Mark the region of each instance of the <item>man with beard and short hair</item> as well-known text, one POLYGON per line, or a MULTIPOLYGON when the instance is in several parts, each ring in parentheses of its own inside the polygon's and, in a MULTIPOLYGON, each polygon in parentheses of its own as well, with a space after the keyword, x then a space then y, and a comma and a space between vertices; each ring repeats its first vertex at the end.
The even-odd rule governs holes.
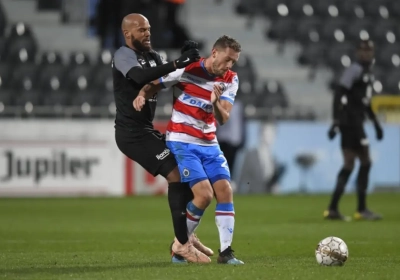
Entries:
POLYGON ((183 47, 181 57, 171 62, 164 62, 159 54, 151 49, 150 36, 150 25, 147 19, 139 14, 129 14, 122 20, 122 30, 126 44, 115 52, 112 65, 115 103, 117 108, 115 124, 115 137, 118 148, 128 157, 138 163, 146 170, 154 176, 161 175, 168 181, 168 199, 171 212, 175 234, 176 253, 184 258, 175 257, 172 262, 185 262, 185 259, 190 262, 207 263, 211 261, 207 255, 213 255, 212 250, 204 246, 194 234, 188 236, 186 220, 186 204, 193 199, 193 195, 187 183, 181 183, 180 174, 174 157, 166 146, 164 137, 159 131, 155 130, 152 123, 156 107, 157 95, 156 92, 146 104, 141 112, 136 111, 131 105, 143 86, 157 78, 168 74, 178 69, 184 68, 191 63, 199 60, 199 53, 194 44, 189 43, 183 47))

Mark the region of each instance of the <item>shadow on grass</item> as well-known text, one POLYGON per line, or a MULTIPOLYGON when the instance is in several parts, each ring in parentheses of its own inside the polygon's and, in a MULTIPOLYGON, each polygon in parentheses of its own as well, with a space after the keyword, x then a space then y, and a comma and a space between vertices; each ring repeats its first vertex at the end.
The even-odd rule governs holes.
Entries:
POLYGON ((139 263, 135 263, 120 265, 114 265, 81 266, 59 266, 55 265, 52 267, 24 267, 9 269, 0 269, 0 277, 6 275, 12 274, 17 275, 42 274, 51 274, 55 275, 70 274, 76 274, 91 273, 111 271, 117 270, 130 269, 156 268, 162 268, 166 267, 177 266, 169 262, 145 262, 139 263))

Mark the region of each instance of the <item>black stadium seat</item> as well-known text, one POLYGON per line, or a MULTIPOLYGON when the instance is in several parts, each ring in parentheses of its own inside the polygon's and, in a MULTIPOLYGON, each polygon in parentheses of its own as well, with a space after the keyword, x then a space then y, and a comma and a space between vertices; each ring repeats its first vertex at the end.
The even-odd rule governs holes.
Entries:
POLYGON ((10 37, 7 42, 6 50, 6 59, 11 62, 17 63, 30 62, 34 62, 37 51, 37 47, 36 43, 34 39, 30 37, 25 37, 15 37, 14 38, 10 37))

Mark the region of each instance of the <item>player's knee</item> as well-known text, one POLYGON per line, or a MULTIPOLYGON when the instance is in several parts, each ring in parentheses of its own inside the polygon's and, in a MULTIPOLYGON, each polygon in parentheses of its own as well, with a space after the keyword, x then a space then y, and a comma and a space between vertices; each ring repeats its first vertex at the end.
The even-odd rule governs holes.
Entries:
POLYGON ((192 186, 192 190, 194 197, 193 201, 194 199, 196 206, 197 206, 203 209, 207 208, 208 206, 211 202, 213 198, 213 190, 208 180, 205 180, 192 186))
POLYGON ((366 167, 370 167, 372 163, 371 164, 371 159, 368 157, 363 157, 365 158, 360 158, 360 163, 361 165, 366 167))
POLYGON ((204 205, 208 206, 211 202, 213 198, 213 192, 212 188, 210 188, 200 194, 200 198, 203 202, 204 205))
POLYGON ((179 171, 178 167, 176 167, 167 175, 166 179, 168 183, 180 182, 181 180, 179 171))
POLYGON ((350 160, 346 160, 345 159, 343 168, 349 171, 352 171, 354 169, 355 161, 354 159, 348 159, 350 160))
POLYGON ((219 180, 213 184, 214 189, 216 198, 219 203, 223 203, 232 202, 233 200, 233 192, 230 183, 226 180, 219 180))

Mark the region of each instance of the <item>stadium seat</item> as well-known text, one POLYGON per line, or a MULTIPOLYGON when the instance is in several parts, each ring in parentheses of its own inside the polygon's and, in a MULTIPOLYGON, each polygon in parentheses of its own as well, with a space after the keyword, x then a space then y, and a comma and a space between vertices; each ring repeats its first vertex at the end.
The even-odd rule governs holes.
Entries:
POLYGON ((102 95, 98 92, 90 90, 82 89, 81 90, 71 97, 71 105, 80 107, 85 104, 87 104, 91 106, 92 107, 96 105, 97 104, 97 100, 100 99, 99 95, 102 95))
POLYGON ((4 36, 7 24, 7 20, 4 7, 3 8, 1 1, 0 3, 0 37, 4 36))
POLYGON ((6 59, 11 62, 17 63, 26 62, 34 62, 37 51, 37 47, 36 43, 34 39, 30 37, 13 37, 15 38, 9 37, 6 47, 6 59))
POLYGON ((114 107, 115 105, 114 94, 112 92, 108 92, 104 94, 101 94, 96 100, 95 105, 100 106, 106 106, 108 107, 113 105, 114 107))
POLYGON ((282 85, 277 81, 269 80, 271 81, 266 81, 263 83, 262 92, 257 93, 259 94, 257 95, 262 96, 262 101, 261 101, 264 107, 271 108, 275 107, 286 108, 288 107, 288 102, 286 97, 284 93, 282 85))
POLYGON ((285 41, 294 37, 295 34, 294 34, 293 30, 295 26, 296 22, 291 18, 286 17, 282 17, 274 21, 267 32, 267 38, 274 40, 285 41))
POLYGON ((376 0, 372 1, 364 1, 363 4, 364 9, 366 16, 367 16, 374 19, 374 20, 379 19, 388 19, 391 17, 390 10, 390 4, 389 6, 390 1, 384 0, 376 0))
POLYGON ((34 38, 34 35, 32 30, 29 24, 22 22, 17 22, 12 25, 10 29, 10 36, 9 34, 10 39, 14 39, 19 37, 23 37, 34 38))
POLYGON ((345 42, 347 34, 346 33, 347 28, 346 22, 344 22, 342 18, 332 18, 327 20, 322 24, 321 33, 321 40, 327 43, 341 42, 345 42))
POLYGON ((2 37, 0 37, 0 62, 5 61, 6 59, 6 38, 2 37))
POLYGON ((264 2, 264 6, 263 10, 265 15, 271 19, 274 20, 278 18, 283 17, 289 16, 289 11, 286 0, 269 0, 264 2))
POLYGON ((298 57, 298 63, 301 65, 309 65, 314 66, 321 65, 324 63, 325 59, 326 47, 325 43, 321 43, 320 42, 316 43, 311 43, 305 46, 303 46, 302 51, 298 57))
POLYGON ((377 45, 380 46, 397 42, 400 40, 398 32, 397 30, 398 30, 396 22, 389 20, 378 20, 374 25, 372 31, 372 38, 377 45))
POLYGON ((90 58, 88 54, 89 53, 79 51, 77 52, 72 52, 70 55, 69 63, 70 67, 74 67, 78 65, 89 65, 90 63, 90 58))
POLYGON ((287 1, 287 5, 290 12, 290 18, 294 18, 297 19, 305 17, 310 17, 315 16, 315 9, 314 4, 312 0, 289 0, 291 1, 287 1))
POLYGON ((300 20, 296 26, 295 35, 296 33, 296 41, 297 41, 303 45, 306 45, 310 43, 315 43, 320 41, 320 36, 321 38, 320 31, 321 22, 322 21, 317 18, 305 18, 301 20, 300 20))
POLYGON ((37 66, 33 63, 26 63, 24 64, 20 64, 14 67, 14 69, 10 78, 10 87, 18 91, 23 90, 28 90, 35 89, 37 84, 37 79, 38 75, 37 66))
POLYGON ((236 4, 235 8, 235 12, 240 15, 254 15, 260 13, 263 9, 265 0, 241 0, 236 4))
POLYGON ((0 116, 2 116, 3 112, 5 107, 14 106, 15 106, 15 96, 13 92, 11 90, 7 89, 3 89, 1 85, 0 86, 0 116))
POLYGON ((331 0, 326 0, 322 1, 314 1, 314 7, 313 5, 314 13, 315 15, 319 17, 324 19, 335 18, 342 16, 342 12, 340 11, 339 7, 336 2, 337 1, 331 0))
POLYGON ((93 76, 93 80, 91 84, 92 88, 101 92, 113 92, 113 81, 112 70, 110 66, 111 65, 102 64, 104 65, 97 66, 95 72, 93 76))
POLYGON ((354 46, 351 44, 347 43, 343 43, 341 44, 336 44, 329 47, 327 51, 326 62, 327 66, 331 67, 334 71, 340 70, 344 67, 348 67, 354 59, 354 46))
POLYGON ((368 19, 354 19, 354 20, 348 23, 348 39, 354 42, 355 42, 361 39, 365 40, 366 39, 371 39, 372 37, 372 31, 374 23, 372 22, 368 19))
POLYGON ((75 67, 68 69, 65 82, 66 82, 66 87, 72 92, 83 90, 90 88, 90 82, 92 82, 92 77, 93 77, 95 73, 90 65, 84 64, 82 65, 78 65, 75 67))
POLYGON ((396 68, 400 67, 400 44, 389 44, 378 50, 376 60, 376 64, 380 66, 385 67, 389 69, 392 68, 396 68))
POLYGON ((61 54, 58 52, 52 51, 42 52, 40 63, 43 65, 58 64, 62 64, 63 62, 61 54))
POLYGON ((0 88, 4 89, 7 88, 8 84, 9 84, 10 76, 12 69, 10 64, 5 63, 1 63, 0 66, 0 88))
POLYGON ((338 8, 340 12, 340 17, 343 17, 349 20, 356 19, 363 19, 365 16, 365 12, 363 7, 362 6, 362 1, 360 0, 347 0, 343 1, 339 1, 337 2, 338 8))
POLYGON ((102 50, 99 54, 97 61, 98 64, 101 65, 109 65, 107 66, 111 67, 111 63, 113 56, 113 55, 110 50, 102 50))
POLYGON ((398 20, 400 17, 400 2, 398 1, 390 1, 389 5, 390 7, 389 12, 390 10, 390 17, 398 20))
POLYGON ((254 70, 252 69, 254 68, 249 66, 245 67, 241 67, 235 66, 232 70, 236 72, 239 78, 239 85, 240 89, 243 89, 245 86, 250 89, 247 90, 251 91, 254 87, 255 83, 257 79, 257 77, 254 70))
MULTIPOLYGON (((1 63, 0 66, 0 101, 2 104, 0 107, 5 106, 13 105, 14 103, 15 97, 9 89, 9 83, 11 71, 10 70, 11 66, 5 63, 1 63)), ((1 111, 0 109, 0 115, 1 113, 2 109, 1 111)))
POLYGON ((384 91, 385 93, 396 94, 400 94, 400 70, 396 70, 396 71, 391 72, 387 77, 384 82, 384 91))
POLYGON ((41 92, 34 89, 29 88, 29 85, 26 89, 24 88, 19 90, 17 94, 18 96, 16 99, 15 104, 18 106, 29 106, 25 108, 28 114, 33 112, 33 110, 32 106, 36 107, 41 104, 42 94, 41 92))
POLYGON ((47 91, 51 91, 63 89, 65 87, 65 83, 64 81, 66 73, 66 67, 60 64, 48 64, 42 66, 39 74, 38 81, 38 86, 41 90, 45 92, 47 91))
POLYGON ((60 108, 67 106, 71 104, 69 92, 60 89, 57 85, 56 76, 53 80, 53 85, 54 89, 50 89, 42 92, 43 94, 41 106, 42 105, 49 107, 53 113, 57 113, 57 111, 60 111, 60 108))

